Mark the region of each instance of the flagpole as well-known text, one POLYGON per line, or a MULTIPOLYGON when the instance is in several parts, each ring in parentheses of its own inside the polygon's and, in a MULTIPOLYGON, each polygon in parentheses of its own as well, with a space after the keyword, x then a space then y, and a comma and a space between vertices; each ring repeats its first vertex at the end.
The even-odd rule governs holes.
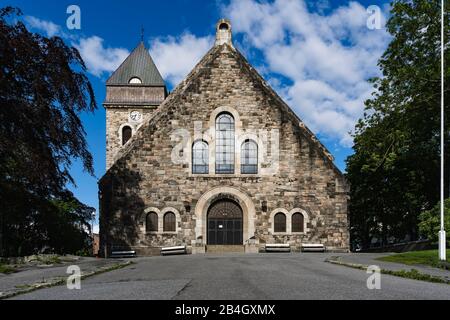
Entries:
POLYGON ((446 234, 444 224, 444 134, 445 130, 444 125, 444 1, 446 0, 441 0, 441 174, 440 197, 440 220, 439 243, 439 259, 445 261, 446 259, 446 234))

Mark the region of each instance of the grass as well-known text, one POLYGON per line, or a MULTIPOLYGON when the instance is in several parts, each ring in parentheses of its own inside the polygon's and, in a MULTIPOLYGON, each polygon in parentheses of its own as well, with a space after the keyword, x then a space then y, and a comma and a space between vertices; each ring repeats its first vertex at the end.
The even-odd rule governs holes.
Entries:
MULTIPOLYGON (((438 250, 426 250, 422 251, 416 251, 401 253, 383 257, 377 258, 377 260, 389 262, 399 263, 409 265, 427 265, 435 267, 445 268, 445 264, 440 261, 438 257, 438 250)), ((450 261, 449 258, 450 254, 450 250, 447 250, 447 265, 450 261)))
POLYGON ((2 273, 7 274, 12 273, 16 271, 12 266, 3 264, 0 264, 0 273, 2 273))

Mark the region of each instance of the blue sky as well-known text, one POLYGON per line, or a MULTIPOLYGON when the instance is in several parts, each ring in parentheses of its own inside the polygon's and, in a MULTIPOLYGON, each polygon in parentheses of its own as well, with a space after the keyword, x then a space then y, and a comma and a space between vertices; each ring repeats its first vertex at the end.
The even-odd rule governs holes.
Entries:
POLYGON ((94 114, 83 114, 82 119, 90 149, 94 157, 95 178, 84 172, 78 162, 74 163, 72 170, 77 186, 69 186, 82 202, 98 208, 97 181, 105 172, 105 112, 102 105, 105 95, 105 82, 110 74, 139 42, 141 25, 145 31, 145 41, 170 90, 180 81, 211 46, 213 42, 215 24, 219 18, 225 17, 231 20, 235 45, 260 72, 263 76, 317 135, 336 158, 335 162, 341 170, 345 172, 345 159, 352 152, 349 132, 363 112, 363 101, 369 97, 372 89, 366 80, 379 74, 376 62, 388 44, 389 38, 384 28, 371 30, 365 24, 370 15, 366 10, 371 4, 381 7, 382 18, 388 15, 387 1, 327 1, 279 0, 269 1, 247 0, 211 1, 203 0, 141 1, 98 1, 6 0, 1 5, 12 5, 22 9, 27 26, 34 31, 50 36, 55 35, 61 36, 67 43, 78 47, 89 69, 89 77, 94 87, 98 108, 94 114), (81 8, 81 30, 70 30, 66 27, 67 7, 74 4, 81 8))

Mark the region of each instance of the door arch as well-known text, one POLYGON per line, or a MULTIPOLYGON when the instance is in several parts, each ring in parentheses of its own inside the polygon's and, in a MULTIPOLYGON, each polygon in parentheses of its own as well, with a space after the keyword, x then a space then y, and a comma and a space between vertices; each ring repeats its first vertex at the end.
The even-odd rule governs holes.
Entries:
POLYGON ((226 199, 221 199, 215 202, 209 207, 207 217, 207 244, 212 245, 243 245, 243 213, 242 209, 238 203, 230 199, 224 198, 226 199))

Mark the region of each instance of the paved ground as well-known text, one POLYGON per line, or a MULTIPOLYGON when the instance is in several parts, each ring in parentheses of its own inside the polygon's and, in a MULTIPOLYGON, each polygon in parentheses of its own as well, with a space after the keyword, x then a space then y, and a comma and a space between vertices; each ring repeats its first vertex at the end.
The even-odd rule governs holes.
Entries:
POLYGON ((82 275, 84 275, 100 271, 127 262, 125 259, 109 260, 85 257, 81 257, 71 261, 67 261, 60 264, 35 266, 25 266, 20 268, 19 272, 8 274, 0 274, 0 298, 28 290, 32 287, 40 286, 54 283, 65 279, 70 275, 66 273, 69 265, 76 265, 80 267, 82 275))
POLYGON ((240 299, 450 299, 450 285, 424 282, 385 275, 381 275, 381 290, 368 290, 366 284, 368 276, 364 271, 336 265, 325 262, 332 254, 273 254, 266 254, 193 255, 141 258, 134 259, 135 264, 125 268, 102 274, 83 280, 81 290, 69 290, 64 286, 53 287, 14 297, 14 299, 219 299, 227 300, 240 299))

